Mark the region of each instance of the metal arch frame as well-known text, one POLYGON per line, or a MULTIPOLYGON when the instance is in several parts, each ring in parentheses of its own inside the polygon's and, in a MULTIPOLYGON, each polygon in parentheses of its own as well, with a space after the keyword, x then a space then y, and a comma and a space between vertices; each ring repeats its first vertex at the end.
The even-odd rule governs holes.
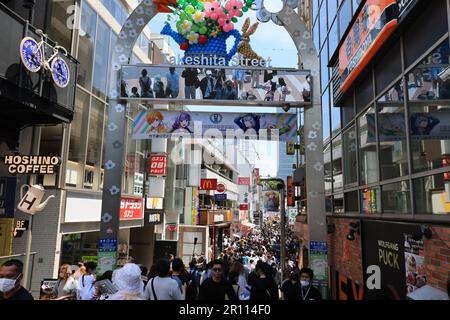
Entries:
MULTIPOLYGON (((127 63, 131 57, 133 48, 135 43, 147 24, 158 14, 157 7, 152 0, 143 0, 130 15, 122 27, 113 51, 110 68, 110 104, 108 112, 108 121, 106 137, 105 169, 100 228, 100 239, 117 240, 120 220, 120 206, 122 179, 122 172, 124 161, 124 147, 126 135, 126 102, 119 100, 121 87, 120 76, 121 65, 127 63)), ((313 81, 319 74, 319 59, 313 42, 311 33, 299 16, 294 10, 296 6, 292 5, 293 1, 285 0, 283 8, 280 12, 272 14, 271 20, 284 26, 294 42, 299 52, 299 62, 302 61, 302 68, 310 69, 313 77, 312 81, 312 107, 305 109, 305 131, 306 183, 308 188, 307 201, 307 210, 309 234, 309 241, 327 242, 325 209, 323 140, 322 119, 320 99, 320 85, 318 81, 313 81)), ((99 272, 115 269, 116 259, 101 256, 102 251, 99 245, 99 272)), ((314 270, 314 261, 309 260, 314 270)), ((264 3, 260 1, 262 9, 264 3)))

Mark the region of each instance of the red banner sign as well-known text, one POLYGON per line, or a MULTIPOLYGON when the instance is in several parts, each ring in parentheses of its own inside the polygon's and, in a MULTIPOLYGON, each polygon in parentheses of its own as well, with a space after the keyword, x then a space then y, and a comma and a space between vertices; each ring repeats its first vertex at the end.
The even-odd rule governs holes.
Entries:
POLYGON ((248 211, 249 209, 249 204, 241 204, 240 206, 240 210, 243 211, 248 211))
POLYGON ((292 176, 288 176, 287 179, 287 206, 291 207, 295 206, 295 191, 293 183, 293 179, 292 176))
POLYGON ((216 190, 217 188, 217 179, 201 179, 200 184, 200 190, 216 190))
POLYGON ((143 199, 131 198, 126 197, 122 197, 121 200, 120 216, 120 220, 132 220, 143 219, 143 199))
POLYGON ((238 185, 244 185, 249 186, 250 184, 250 178, 248 177, 238 177, 238 185))
POLYGON ((356 78, 364 69, 397 27, 398 9, 396 0, 368 0, 358 15, 344 41, 342 41, 339 50, 339 75, 341 84, 340 89, 343 92, 347 91, 356 78))
POLYGON ((150 175, 163 176, 167 175, 166 174, 167 160, 167 156, 164 154, 154 154, 150 156, 150 175))

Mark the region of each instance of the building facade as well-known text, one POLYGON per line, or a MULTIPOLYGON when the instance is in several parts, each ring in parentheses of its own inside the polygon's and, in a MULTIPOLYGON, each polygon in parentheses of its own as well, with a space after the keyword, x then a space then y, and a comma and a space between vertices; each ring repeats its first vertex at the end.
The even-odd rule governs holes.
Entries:
MULTIPOLYGON (((53 175, 34 175, 28 180, 24 180, 16 184, 31 183, 42 184, 46 190, 46 196, 54 195, 45 208, 34 217, 31 251, 35 253, 32 260, 31 283, 28 287, 36 297, 39 293, 41 279, 56 277, 60 263, 76 264, 80 261, 96 260, 100 225, 102 189, 104 172, 104 143, 107 127, 109 61, 119 32, 129 13, 138 5, 138 1, 100 0, 74 0, 70 1, 38 1, 34 8, 37 26, 66 49, 79 62, 78 73, 73 73, 72 113, 68 121, 49 121, 53 126, 38 127, 19 137, 24 146, 32 142, 29 150, 19 149, 19 154, 55 155, 61 158, 60 166, 53 175)), ((144 226, 143 210, 125 211, 130 203, 143 207, 143 179, 147 154, 152 146, 146 141, 137 141, 131 139, 133 120, 136 114, 146 107, 131 103, 127 109, 127 141, 123 174, 121 222, 119 238, 119 265, 131 261, 151 265, 155 238, 155 226, 144 226)), ((153 41, 150 30, 147 26, 134 47, 130 64, 145 63, 163 63, 165 54, 173 54, 170 47, 164 45, 162 51, 153 41)), ((22 237, 7 239, 8 247, 1 255, 6 256, 25 253, 28 234, 22 237)), ((175 193, 169 192, 165 201, 167 206, 179 207, 174 203, 175 193)), ((9 6, 26 16, 28 12, 16 7, 17 0, 9 6)), ((16 210, 14 217, 19 220, 30 217, 16 210)), ((175 170, 169 170, 168 179, 175 175, 175 170)), ((16 204, 19 199, 19 192, 16 193, 16 204)))
MULTIPOLYGON (((324 136, 325 182, 329 230, 328 255, 330 270, 332 297, 337 299, 420 298, 437 299, 445 294, 450 273, 449 257, 450 211, 448 152, 449 141, 445 131, 450 100, 449 28, 450 4, 447 0, 427 1, 357 1, 313 0, 312 5, 313 37, 319 54, 324 136), (364 285, 368 277, 367 268, 372 265, 380 267, 382 279, 382 289, 370 290, 364 285), (396 261, 389 260, 388 255, 398 257, 396 261)), ((297 227, 301 235, 307 238, 304 220, 299 216, 297 227)))

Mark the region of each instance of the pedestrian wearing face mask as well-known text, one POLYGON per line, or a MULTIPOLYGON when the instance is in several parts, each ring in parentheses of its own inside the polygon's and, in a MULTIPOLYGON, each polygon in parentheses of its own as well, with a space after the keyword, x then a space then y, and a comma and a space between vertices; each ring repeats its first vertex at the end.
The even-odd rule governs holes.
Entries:
POLYGON ((299 273, 300 277, 300 282, 297 282, 294 286, 297 292, 297 300, 322 300, 321 294, 317 288, 312 285, 313 276, 313 271, 308 268, 302 268, 299 273))
POLYGON ((14 260, 9 260, 2 264, 0 268, 0 300, 34 300, 33 296, 23 287, 22 287, 20 283, 23 277, 23 264, 20 260, 12 259, 14 260))

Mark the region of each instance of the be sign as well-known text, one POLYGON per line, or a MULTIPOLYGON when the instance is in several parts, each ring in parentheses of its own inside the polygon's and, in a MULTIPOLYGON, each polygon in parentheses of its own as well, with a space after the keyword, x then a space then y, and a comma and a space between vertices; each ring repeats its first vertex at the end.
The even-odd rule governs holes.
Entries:
POLYGON ((165 176, 166 174, 166 170, 167 156, 162 154, 154 154, 150 156, 150 175, 159 176, 165 176))
POLYGON ((130 220, 143 219, 143 200, 134 198, 123 197, 121 200, 120 216, 120 220, 130 220))
POLYGON ((200 184, 200 190, 216 190, 217 188, 217 179, 201 179, 200 184))

